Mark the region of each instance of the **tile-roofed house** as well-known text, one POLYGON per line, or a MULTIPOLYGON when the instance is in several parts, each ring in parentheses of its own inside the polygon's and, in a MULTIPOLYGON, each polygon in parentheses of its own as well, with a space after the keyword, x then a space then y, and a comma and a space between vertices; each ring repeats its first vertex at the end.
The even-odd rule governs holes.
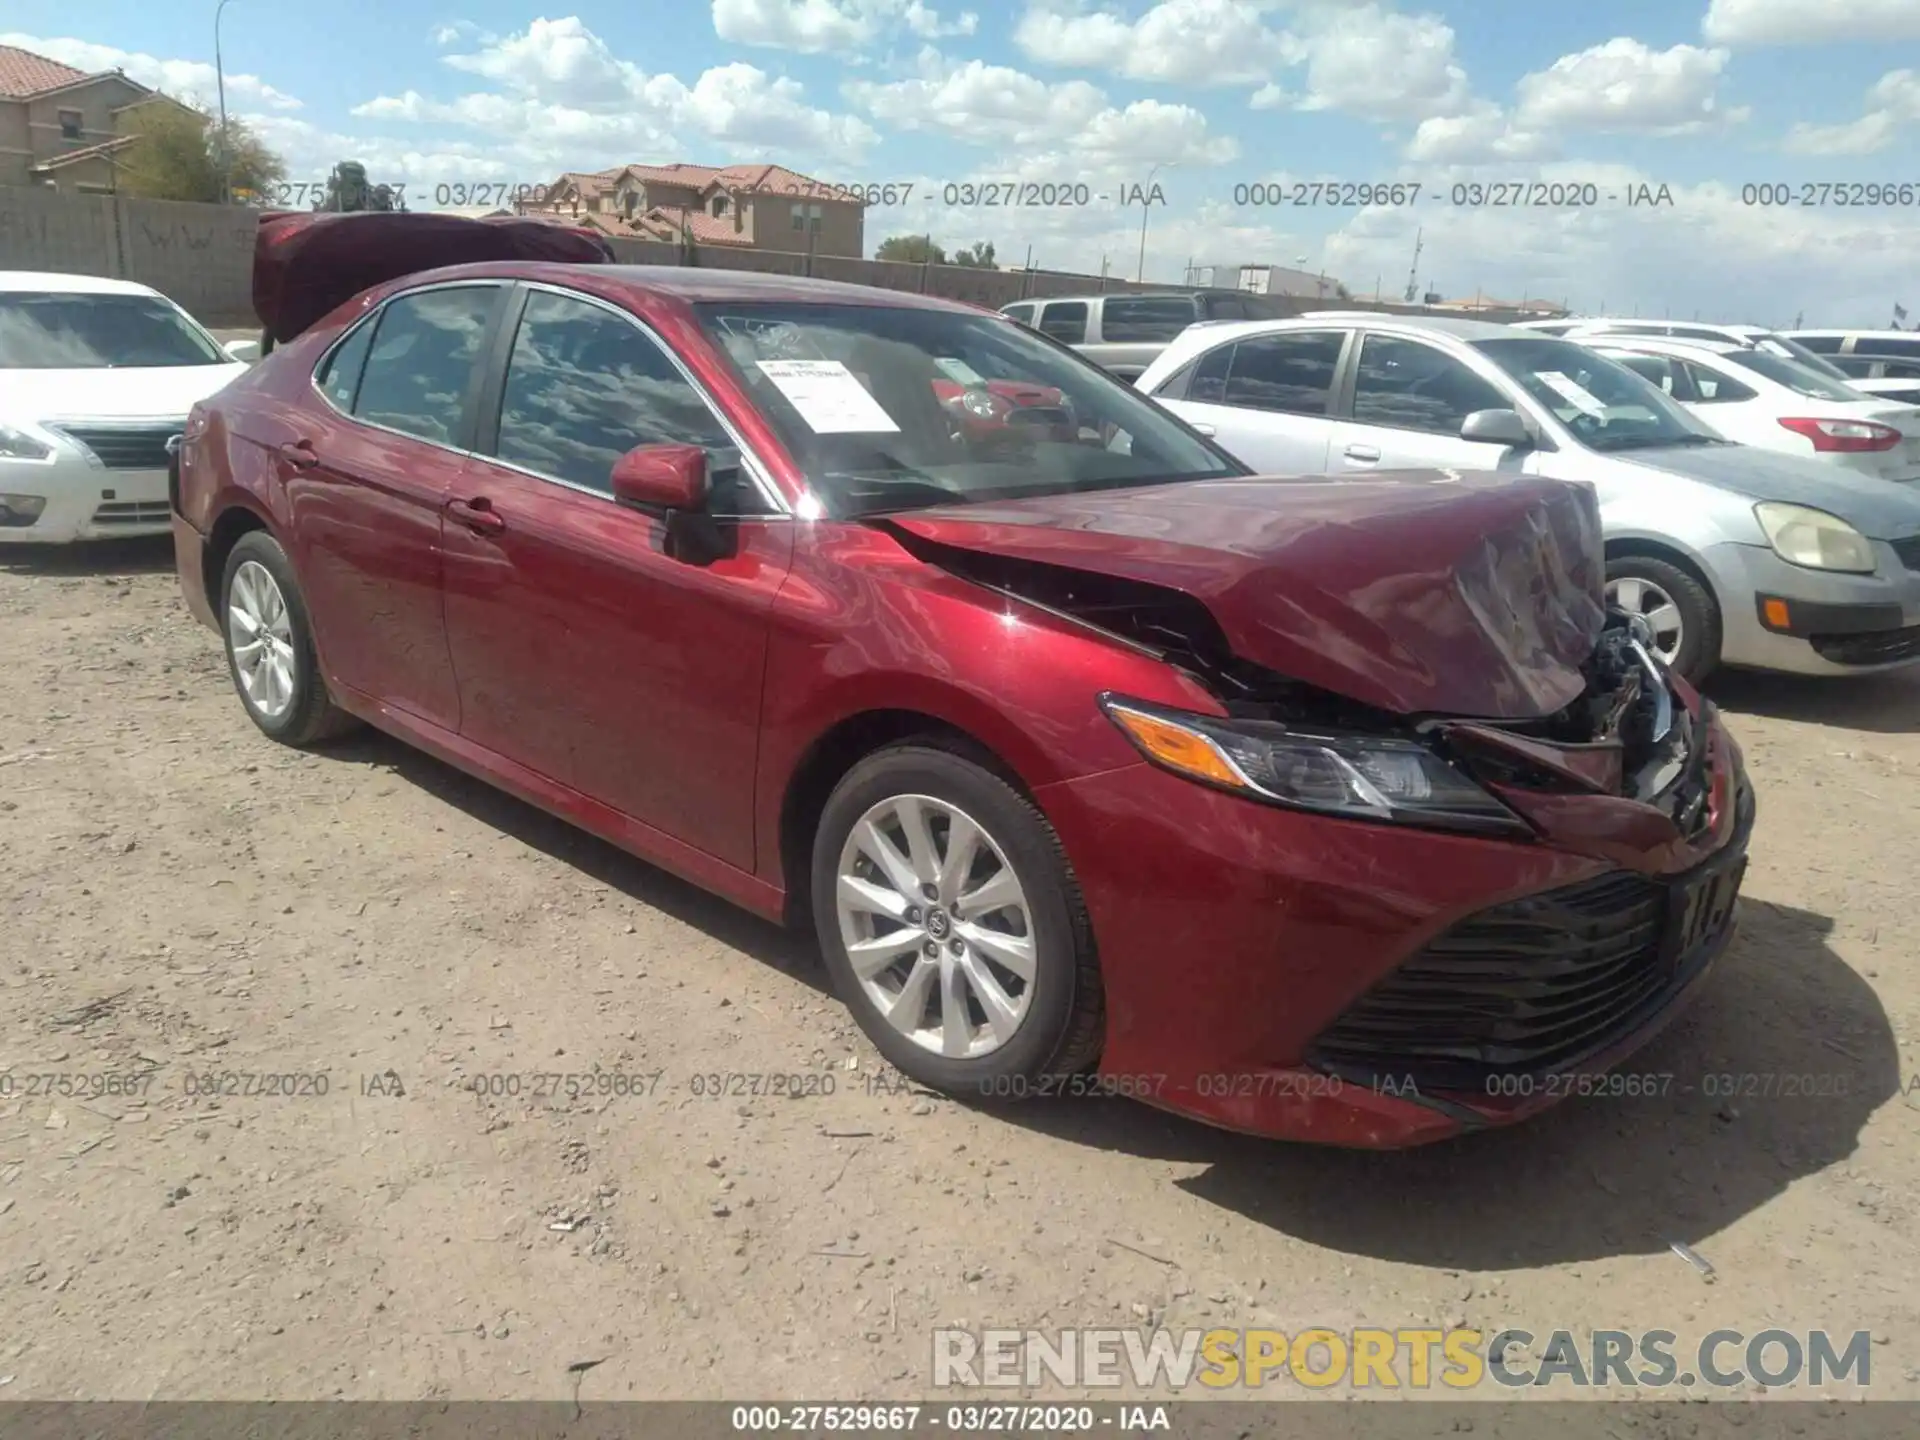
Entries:
POLYGON ((109 193, 115 190, 119 163, 135 137, 128 133, 126 119, 138 106, 154 103, 177 103, 116 70, 90 73, 20 48, 0 45, 0 185, 38 185, 78 193, 109 193))
POLYGON ((649 165, 634 164, 598 172, 566 172, 553 184, 519 202, 520 213, 560 218, 591 225, 613 235, 689 241, 697 246, 762 249, 859 258, 864 252, 864 205, 842 188, 775 164, 759 163, 720 167, 676 163, 649 165))

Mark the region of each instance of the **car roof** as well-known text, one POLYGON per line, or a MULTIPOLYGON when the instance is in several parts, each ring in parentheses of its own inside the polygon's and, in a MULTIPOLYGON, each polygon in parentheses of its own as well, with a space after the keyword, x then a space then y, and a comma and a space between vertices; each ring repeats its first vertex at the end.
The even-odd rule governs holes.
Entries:
POLYGON ((1089 302, 1111 298, 1131 299, 1136 298, 1191 298, 1197 292, 1175 289, 1148 291, 1117 291, 1038 296, 1029 296, 1000 307, 1002 311, 1014 305, 1036 305, 1059 302, 1089 302))
MULTIPOLYGON (((1592 317, 1573 322, 1580 328, 1626 326, 1669 326, 1695 330, 1704 330, 1744 336, 1769 335, 1776 333, 1768 327, 1753 324, 1698 321, 1653 320, 1644 318, 1607 317, 1592 317)), ((1681 338, 1685 337, 1652 335, 1640 338, 1681 338)))
POLYGON ((0 292, 19 293, 117 294, 121 295, 158 296, 159 292, 147 286, 130 281, 96 276, 55 272, 17 271, 0 270, 0 292))
POLYGON ((610 290, 664 297, 688 303, 739 301, 867 305, 883 305, 989 316, 997 312, 976 304, 905 291, 790 275, 700 267, 603 264, 571 264, 548 261, 484 261, 404 275, 381 286, 384 293, 453 280, 483 278, 540 281, 604 295, 610 290))
POLYGON ((1875 340, 1897 338, 1903 341, 1920 340, 1920 330, 1825 328, 1821 329, 1801 329, 1779 332, 1789 337, 1806 336, 1836 336, 1875 340))
POLYGON ((1731 341, 1701 339, 1694 337, 1626 335, 1595 335, 1587 338, 1595 343, 1591 348, 1610 346, 1623 349, 1650 348, 1656 351, 1670 349, 1728 355, 1746 354, 1751 348, 1731 341))

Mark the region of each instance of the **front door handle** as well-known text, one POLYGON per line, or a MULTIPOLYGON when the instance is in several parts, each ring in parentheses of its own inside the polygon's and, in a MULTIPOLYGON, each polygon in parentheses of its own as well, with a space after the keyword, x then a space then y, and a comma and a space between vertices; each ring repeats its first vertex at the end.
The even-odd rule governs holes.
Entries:
POLYGON ((1346 458, 1357 462, 1370 463, 1380 461, 1381 453, 1377 447, 1356 444, 1347 446, 1344 451, 1346 458))
POLYGON ((293 468, 300 470, 310 469, 318 465, 319 459, 310 441, 305 438, 280 444, 277 448, 277 453, 284 462, 293 468))
POLYGON ((471 499, 454 499, 447 502, 446 509, 449 516, 476 534, 485 535, 497 535, 507 528, 504 519, 493 507, 491 501, 485 497, 476 497, 471 499))

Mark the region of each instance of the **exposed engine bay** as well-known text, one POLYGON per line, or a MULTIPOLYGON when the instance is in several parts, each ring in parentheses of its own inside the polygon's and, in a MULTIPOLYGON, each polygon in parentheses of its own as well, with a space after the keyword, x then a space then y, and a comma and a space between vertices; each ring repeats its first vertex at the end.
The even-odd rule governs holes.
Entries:
POLYGON ((1217 619, 1200 599, 1174 588, 1079 569, 963 549, 897 531, 895 536, 918 557, 950 573, 1126 643, 1183 670, 1217 696, 1229 716, 1420 739, 1483 782, 1517 790, 1563 794, 1610 794, 1657 805, 1687 834, 1704 821, 1707 747, 1695 743, 1695 723, 1668 686, 1643 620, 1610 608, 1597 642, 1581 668, 1586 684, 1577 699, 1551 715, 1525 720, 1394 714, 1282 675, 1234 654, 1217 619))

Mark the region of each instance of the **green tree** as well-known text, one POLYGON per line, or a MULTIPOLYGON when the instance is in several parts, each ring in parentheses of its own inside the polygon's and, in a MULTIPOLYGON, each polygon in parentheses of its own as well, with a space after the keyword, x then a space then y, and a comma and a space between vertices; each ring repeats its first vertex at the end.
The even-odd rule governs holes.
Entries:
POLYGON ((974 268, 992 269, 997 268, 994 245, 990 242, 982 241, 967 249, 961 250, 954 255, 952 263, 958 266, 974 268))
MULTIPOLYGON (((124 193, 151 198, 212 202, 223 200, 221 127, 218 120, 199 108, 162 98, 140 105, 127 116, 126 133, 135 139, 116 156, 117 186, 124 193)), ((229 118, 224 134, 233 194, 266 195, 286 177, 285 163, 241 120, 229 118)))
POLYGON ((917 263, 947 264, 948 260, 944 250, 925 235, 904 235, 889 238, 881 242, 874 256, 880 260, 917 263))

